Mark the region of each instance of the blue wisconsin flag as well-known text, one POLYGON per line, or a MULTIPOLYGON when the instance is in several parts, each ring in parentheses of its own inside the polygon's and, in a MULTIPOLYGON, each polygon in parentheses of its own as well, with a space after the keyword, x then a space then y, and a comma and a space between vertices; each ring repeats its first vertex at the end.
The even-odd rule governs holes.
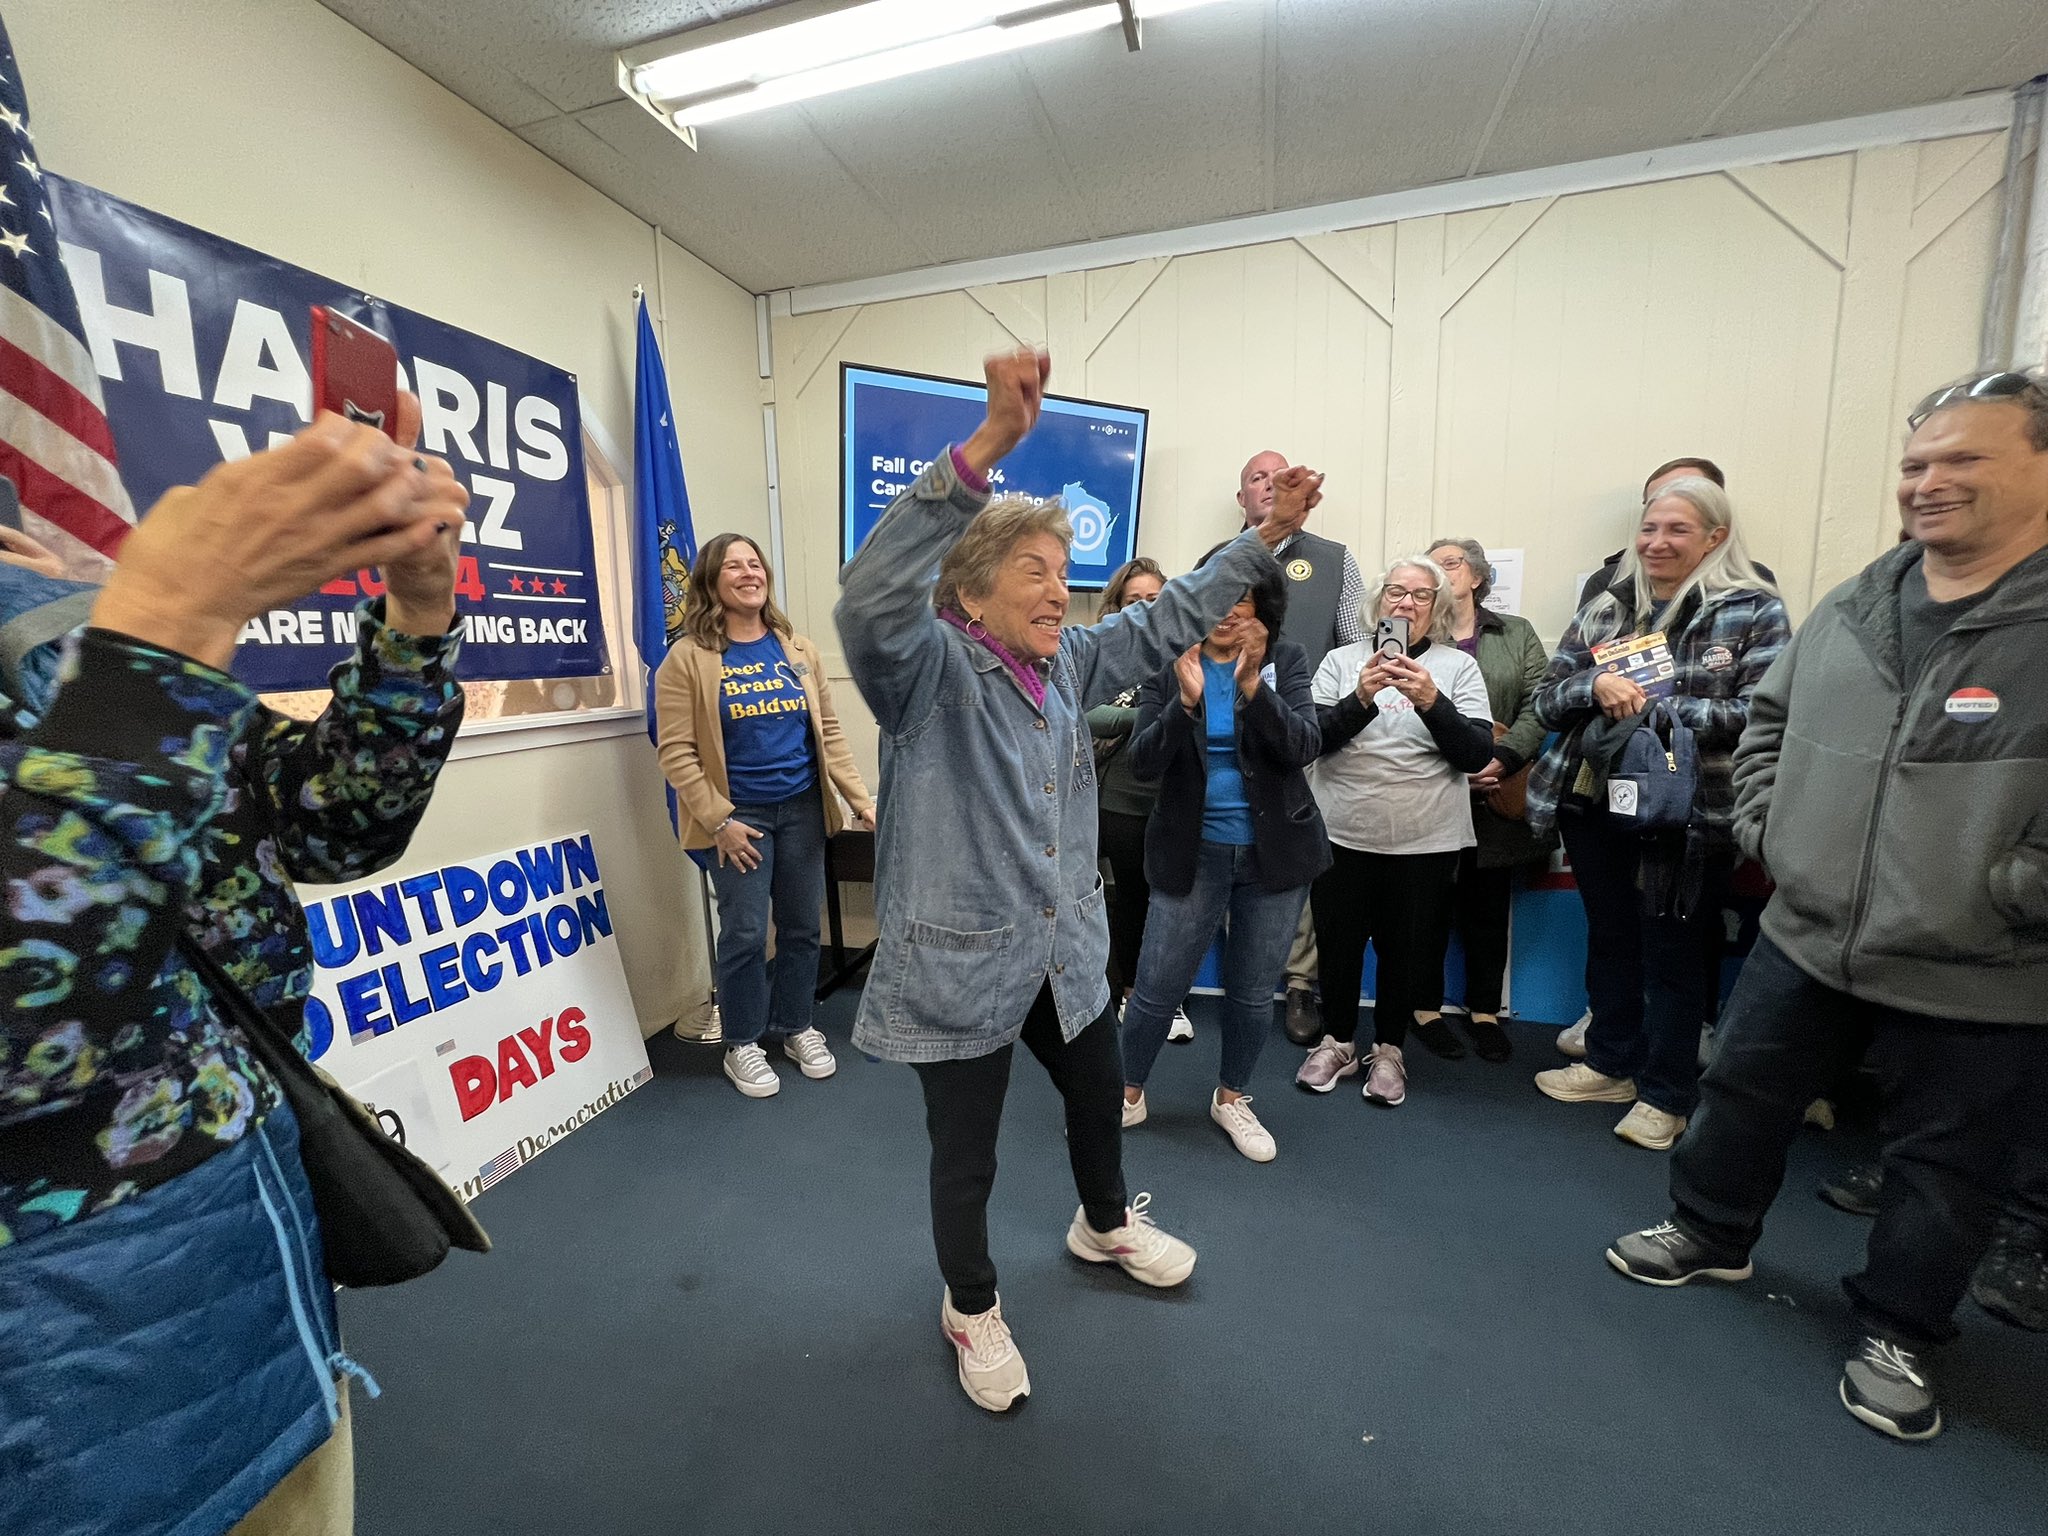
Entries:
MULTIPOLYGON (((680 630, 689 572, 696 553, 696 542, 665 370, 643 296, 638 304, 634 463, 635 553, 634 619, 636 644, 647 673, 646 719, 650 739, 657 739, 652 678, 680 630)), ((673 789, 668 796, 672 824, 677 817, 673 789)))

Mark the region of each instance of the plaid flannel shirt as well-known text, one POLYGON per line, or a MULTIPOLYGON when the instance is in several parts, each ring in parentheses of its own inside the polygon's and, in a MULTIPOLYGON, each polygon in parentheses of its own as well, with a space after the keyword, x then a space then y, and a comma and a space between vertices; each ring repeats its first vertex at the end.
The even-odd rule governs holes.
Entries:
MULTIPOLYGON (((1694 821, 1716 842, 1732 845, 1732 757, 1748 718, 1750 700, 1760 680, 1791 638, 1791 625, 1783 602, 1774 594, 1738 588, 1703 606, 1697 593, 1689 596, 1682 611, 1664 626, 1677 674, 1671 701, 1679 718, 1697 734, 1698 776, 1694 821)), ((1596 675, 1591 644, 1581 633, 1584 609, 1564 634, 1534 701, 1537 717, 1554 734, 1530 775, 1527 819, 1534 830, 1548 831, 1579 773, 1582 728, 1600 713, 1592 692, 1596 675)), ((1635 629, 1627 592, 1615 593, 1624 603, 1622 634, 1635 629)))

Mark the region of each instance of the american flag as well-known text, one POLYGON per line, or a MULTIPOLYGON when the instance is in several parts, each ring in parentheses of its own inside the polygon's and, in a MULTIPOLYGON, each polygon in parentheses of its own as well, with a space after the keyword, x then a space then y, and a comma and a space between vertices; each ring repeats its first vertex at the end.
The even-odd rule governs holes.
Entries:
POLYGON ((479 1171, 481 1189, 488 1189, 507 1174, 517 1168, 521 1161, 518 1151, 516 1147, 506 1149, 482 1166, 479 1171))
POLYGON ((100 382, 85 336, 73 287, 62 260, 29 122, 26 95, 10 42, 0 22, 0 205, 0 472, 15 484, 24 513, 23 529, 52 548, 72 575, 100 577, 137 519, 120 478, 100 382))

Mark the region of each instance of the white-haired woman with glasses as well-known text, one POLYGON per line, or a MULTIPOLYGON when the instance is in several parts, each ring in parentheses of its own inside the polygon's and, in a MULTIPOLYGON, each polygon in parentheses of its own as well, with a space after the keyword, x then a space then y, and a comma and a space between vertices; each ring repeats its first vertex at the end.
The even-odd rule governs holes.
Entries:
POLYGON ((1493 760, 1492 719, 1480 666, 1451 639, 1452 604, 1446 572, 1424 555, 1395 560, 1371 590, 1366 617, 1377 627, 1382 619, 1398 620, 1406 643, 1376 638, 1336 648, 1325 657, 1311 686, 1322 729, 1322 752, 1312 780, 1332 845, 1333 865, 1313 883, 1311 899, 1321 963, 1323 1034, 1296 1076, 1299 1087, 1326 1093, 1362 1066, 1355 1043, 1365 946, 1374 945, 1374 1044, 1365 1062, 1364 1098, 1392 1108, 1406 1100, 1405 1040, 1417 1013, 1441 1004, 1441 930, 1462 850, 1475 843, 1468 778, 1493 760))
POLYGON ((1732 760, 1757 684, 1790 639, 1790 621, 1773 583, 1742 550, 1727 492, 1706 478, 1683 478, 1663 487, 1645 507, 1635 539, 1607 590, 1582 608, 1560 643, 1535 704, 1541 723, 1558 733, 1530 775, 1529 820, 1540 831, 1555 823, 1564 840, 1587 916, 1590 1021, 1584 1061, 1536 1075, 1538 1089, 1556 1100, 1632 1105, 1615 1134, 1654 1151, 1675 1145, 1698 1101, 1698 1043, 1709 1005, 1705 981, 1720 952, 1720 913, 1734 861, 1732 760), (1688 828, 1644 835, 1632 818, 1610 811, 1605 782, 1637 720, 1651 703, 1641 685, 1594 662, 1595 645, 1657 632, 1666 636, 1675 670, 1669 703, 1696 738, 1698 779, 1688 828))
MULTIPOLYGON (((1516 866, 1546 856, 1555 838, 1533 835, 1518 805, 1499 805, 1502 784, 1518 792, 1523 786, 1516 776, 1535 758, 1547 733, 1535 716, 1534 697, 1546 674, 1550 654, 1527 619, 1487 608, 1494 570, 1481 543, 1468 537, 1435 540, 1426 553, 1445 573, 1450 593, 1450 641, 1477 662, 1485 682, 1495 737, 1492 759, 1470 779, 1476 844, 1463 850, 1442 941, 1455 931, 1462 946, 1467 1033, 1478 1056, 1493 1063, 1509 1059, 1512 1043, 1499 1021, 1506 972, 1514 870, 1516 866)), ((1434 1009, 1424 1009, 1414 1033, 1435 1054, 1455 1061, 1466 1054, 1464 1044, 1434 1009)))

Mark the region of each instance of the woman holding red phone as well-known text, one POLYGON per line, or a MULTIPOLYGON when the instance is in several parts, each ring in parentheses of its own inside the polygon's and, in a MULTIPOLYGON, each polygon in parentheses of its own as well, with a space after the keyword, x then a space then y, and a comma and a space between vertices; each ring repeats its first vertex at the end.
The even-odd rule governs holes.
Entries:
MULTIPOLYGON (((0 1425, 34 1427, 0 1484, 0 1529, 17 1536, 72 1530, 346 1531, 354 1510, 346 1358, 292 1112, 179 945, 194 941, 301 1041, 313 959, 296 883, 356 880, 398 859, 424 811, 462 714, 454 585, 466 494, 447 467, 372 429, 325 414, 285 444, 225 465, 163 497, 128 538, 61 678, 34 653, 0 682, 0 877, 16 896, 0 919, 0 949, 41 958, 0 972, 0 1340, 35 1340, 33 1350, 0 1351, 0 1425), (277 716, 226 671, 246 621, 368 565, 382 568, 388 594, 360 610, 358 649, 332 673, 333 702, 313 723, 277 716)), ((93 590, 34 572, 38 554, 8 539, 7 574, 44 587, 6 586, 13 609, 93 590)), ((417 401, 394 399, 396 436, 408 445, 419 428, 417 401)))

